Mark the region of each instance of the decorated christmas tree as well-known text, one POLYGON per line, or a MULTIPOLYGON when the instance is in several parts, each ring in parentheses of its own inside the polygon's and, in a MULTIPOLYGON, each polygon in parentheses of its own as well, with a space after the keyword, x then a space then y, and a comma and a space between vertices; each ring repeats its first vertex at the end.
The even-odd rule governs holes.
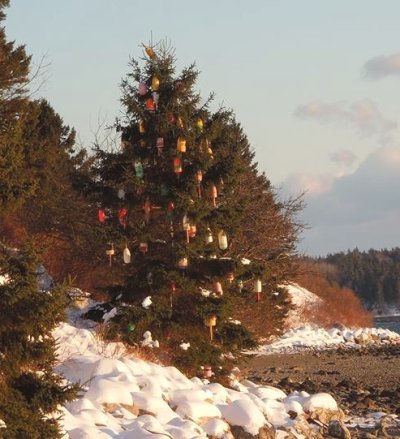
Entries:
POLYGON ((222 108, 212 113, 210 107, 212 96, 204 102, 195 89, 198 73, 193 64, 176 75, 174 51, 166 44, 145 47, 142 63, 131 59, 131 72, 122 84, 124 116, 115 123, 121 139, 120 150, 110 151, 98 150, 95 170, 98 187, 98 218, 108 245, 106 256, 115 278, 124 279, 113 291, 113 317, 110 321, 108 335, 121 337, 125 342, 149 344, 147 330, 168 350, 179 366, 220 366, 225 354, 255 345, 254 339, 245 326, 231 318, 239 298, 255 306, 262 306, 263 284, 271 277, 264 258, 252 261, 238 257, 240 252, 232 250, 232 243, 239 231, 245 237, 243 220, 246 213, 246 192, 239 190, 246 172, 254 173, 253 155, 245 138, 231 111, 222 108))

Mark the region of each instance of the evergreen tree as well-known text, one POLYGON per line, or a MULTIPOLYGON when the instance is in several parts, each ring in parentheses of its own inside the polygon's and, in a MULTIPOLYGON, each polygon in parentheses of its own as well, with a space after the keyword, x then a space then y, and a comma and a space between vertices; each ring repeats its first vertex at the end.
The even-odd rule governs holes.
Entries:
POLYGON ((55 343, 50 332, 62 318, 65 304, 65 293, 60 289, 49 291, 40 291, 38 287, 37 268, 38 262, 32 250, 28 248, 20 252, 14 252, 2 246, 0 250, 0 272, 1 276, 0 295, 0 307, 2 314, 0 321, 0 417, 5 423, 6 427, 1 430, 1 437, 7 439, 51 439, 61 437, 56 417, 48 416, 57 412, 58 405, 70 400, 75 394, 75 388, 63 385, 60 377, 55 375, 53 371, 55 360, 55 343))
MULTIPOLYGON (((19 121, 24 111, 26 103, 26 86, 28 82, 30 59, 26 54, 23 46, 15 46, 14 42, 7 41, 4 27, 0 27, 0 172, 1 177, 0 192, 0 207, 1 215, 22 201, 25 196, 31 192, 32 184, 26 175, 23 148, 19 141, 20 129, 19 121)), ((5 18, 4 9, 9 4, 9 0, 0 0, 0 26, 5 18)))
MULTIPOLYGON (((203 103, 195 88, 198 73, 193 64, 176 76, 174 52, 163 44, 156 51, 151 47, 146 48, 147 57, 142 68, 136 60, 131 61, 132 71, 122 85, 122 103, 125 109, 124 120, 117 120, 116 127, 121 133, 121 151, 98 151, 95 170, 99 188, 99 219, 102 224, 104 235, 109 241, 108 257, 114 271, 126 280, 122 288, 116 288, 114 304, 119 311, 110 326, 110 336, 117 334, 130 343, 140 342, 144 332, 149 330, 173 351, 176 360, 182 366, 219 365, 222 352, 235 351, 255 344, 254 339, 244 325, 236 325, 230 318, 235 311, 235 306, 245 297, 252 306, 267 311, 260 300, 263 283, 271 294, 272 281, 265 259, 261 255, 249 263, 241 260, 239 247, 232 245, 237 235, 242 243, 247 233, 240 233, 247 213, 247 193, 240 190, 245 176, 256 172, 250 147, 232 112, 222 109, 212 113, 209 107, 212 96, 203 103), (191 347, 186 351, 179 351, 178 345, 183 341, 190 342, 191 347), (146 296, 151 296, 153 304, 147 308, 141 305, 146 296)), ((278 212, 280 208, 271 197, 271 191, 265 178, 254 190, 263 190, 278 212)))

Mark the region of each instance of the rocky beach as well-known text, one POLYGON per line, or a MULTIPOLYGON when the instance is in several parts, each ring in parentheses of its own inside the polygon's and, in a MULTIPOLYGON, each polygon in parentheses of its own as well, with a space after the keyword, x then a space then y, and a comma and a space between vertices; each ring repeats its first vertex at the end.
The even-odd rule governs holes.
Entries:
POLYGON ((400 437, 400 344, 378 345, 360 346, 356 348, 339 347, 323 351, 308 350, 303 352, 252 356, 241 367, 249 379, 257 383, 276 386, 287 392, 298 390, 304 390, 309 393, 324 392, 332 394, 347 417, 347 424, 351 433, 352 437, 400 437), (382 428, 382 423, 389 426, 388 430, 382 428))

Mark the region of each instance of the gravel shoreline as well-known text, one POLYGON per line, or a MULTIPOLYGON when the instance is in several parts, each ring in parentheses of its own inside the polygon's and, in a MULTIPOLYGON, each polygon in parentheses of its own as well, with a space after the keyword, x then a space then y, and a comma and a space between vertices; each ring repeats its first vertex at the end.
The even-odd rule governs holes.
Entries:
MULTIPOLYGON (((381 346, 361 347, 357 349, 345 349, 340 347, 334 350, 314 352, 310 351, 288 354, 275 354, 251 357, 242 365, 241 369, 248 379, 256 383, 265 384, 276 386, 287 392, 298 390, 304 390, 310 393, 325 392, 330 393, 335 398, 339 405, 348 416, 365 416, 373 412, 380 412, 397 415, 400 419, 400 345, 381 346)), ((400 437, 400 431, 396 430, 393 437, 400 437)))

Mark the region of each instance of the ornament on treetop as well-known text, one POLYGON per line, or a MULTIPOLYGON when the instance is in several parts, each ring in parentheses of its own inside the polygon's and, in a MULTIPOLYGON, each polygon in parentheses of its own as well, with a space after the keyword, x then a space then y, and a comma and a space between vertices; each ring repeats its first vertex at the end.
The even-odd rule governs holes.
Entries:
POLYGON ((144 44, 145 51, 149 58, 152 59, 155 57, 155 52, 153 48, 154 47, 149 46, 145 46, 144 44))

